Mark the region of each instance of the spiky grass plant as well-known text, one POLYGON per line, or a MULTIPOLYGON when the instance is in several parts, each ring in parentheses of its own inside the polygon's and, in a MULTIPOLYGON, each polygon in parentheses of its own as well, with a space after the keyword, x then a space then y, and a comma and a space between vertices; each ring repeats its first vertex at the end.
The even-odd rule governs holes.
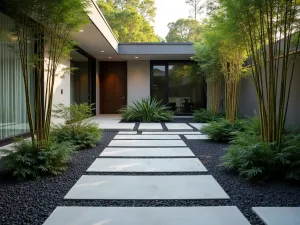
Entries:
POLYGON ((124 107, 118 111, 122 114, 121 115, 123 121, 138 122, 165 122, 172 121, 172 117, 174 114, 173 112, 169 110, 169 108, 162 104, 162 102, 157 100, 154 98, 144 98, 140 100, 142 101, 137 101, 133 102, 133 105, 124 107))

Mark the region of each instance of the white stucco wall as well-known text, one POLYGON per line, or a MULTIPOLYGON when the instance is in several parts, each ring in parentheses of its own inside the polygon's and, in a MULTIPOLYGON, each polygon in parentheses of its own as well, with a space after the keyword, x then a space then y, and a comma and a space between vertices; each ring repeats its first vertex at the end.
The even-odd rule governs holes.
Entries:
MULTIPOLYGON (((70 105, 71 97, 71 90, 70 92, 71 87, 71 83, 70 72, 67 68, 70 68, 70 59, 61 59, 56 72, 57 76, 55 78, 54 88, 53 95, 53 102, 52 106, 56 105, 61 103, 65 105, 70 105)), ((47 46, 45 46, 45 50, 44 57, 45 61, 44 64, 45 72, 44 70, 45 81, 44 85, 46 90, 47 75, 47 71, 46 69, 48 66, 49 59, 47 50, 47 46)), ((59 120, 52 118, 52 122, 56 123, 60 121, 59 120)))
POLYGON ((150 61, 128 61, 127 66, 127 104, 132 106, 132 102, 150 96, 150 61))
POLYGON ((69 70, 65 71, 67 70, 65 69, 70 67, 70 59, 62 59, 61 61, 60 59, 60 64, 58 65, 57 72, 58 76, 56 76, 55 80, 54 89, 53 100, 53 104, 59 104, 61 103, 65 105, 70 105, 71 96, 70 98, 71 90, 71 83, 70 81, 71 79, 69 70))

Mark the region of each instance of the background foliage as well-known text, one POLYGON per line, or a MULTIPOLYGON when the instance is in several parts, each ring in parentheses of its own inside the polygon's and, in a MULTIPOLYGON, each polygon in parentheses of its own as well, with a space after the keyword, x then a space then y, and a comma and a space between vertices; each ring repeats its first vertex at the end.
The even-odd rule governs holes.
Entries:
POLYGON ((103 13, 113 31, 117 38, 121 42, 157 42, 161 40, 155 33, 153 28, 150 22, 154 21, 155 14, 156 10, 154 0, 98 0, 97 2, 99 7, 103 13))
POLYGON ((169 42, 193 42, 193 43, 197 42, 201 40, 201 29, 200 22, 196 20, 190 19, 179 19, 175 22, 169 23, 168 25, 169 31, 166 37, 166 41, 169 42))

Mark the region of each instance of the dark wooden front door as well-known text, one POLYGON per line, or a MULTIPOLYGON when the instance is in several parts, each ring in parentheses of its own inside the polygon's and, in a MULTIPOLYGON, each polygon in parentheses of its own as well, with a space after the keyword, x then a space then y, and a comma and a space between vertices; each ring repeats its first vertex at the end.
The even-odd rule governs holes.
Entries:
POLYGON ((127 101, 127 62, 101 62, 100 65, 100 113, 107 114, 111 114, 118 113, 119 109, 126 105, 127 101))

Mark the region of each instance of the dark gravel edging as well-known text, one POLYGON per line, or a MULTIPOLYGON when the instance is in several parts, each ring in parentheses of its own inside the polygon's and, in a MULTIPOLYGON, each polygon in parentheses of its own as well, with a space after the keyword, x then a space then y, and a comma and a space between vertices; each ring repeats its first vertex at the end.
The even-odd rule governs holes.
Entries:
POLYGON ((117 132, 105 132, 103 134, 103 138, 96 148, 73 152, 72 161, 70 167, 66 173, 62 175, 53 177, 48 177, 37 180, 25 181, 23 182, 9 181, 0 176, 0 225, 41 225, 58 205, 63 205, 64 201, 63 198, 80 177, 84 174, 86 170, 105 148, 116 134, 117 132))
MULTIPOLYGON (((164 207, 173 207, 180 206, 184 207, 193 206, 220 206, 233 205, 238 207, 251 224, 258 225, 263 224, 256 215, 252 212, 251 207, 258 206, 300 206, 299 186, 293 185, 286 182, 271 182, 261 186, 253 185, 247 182, 243 179, 219 166, 220 162, 219 157, 223 155, 228 144, 222 144, 211 141, 195 140, 187 140, 184 135, 180 135, 187 145, 201 161, 209 171, 202 173, 166 173, 169 175, 212 175, 222 187, 230 197, 230 200, 64 200, 63 198, 82 175, 91 173, 86 173, 86 170, 109 143, 117 133, 105 131, 101 142, 96 148, 75 152, 72 158, 72 162, 70 168, 64 175, 44 178, 40 180, 20 182, 7 181, 0 176, 0 225, 40 225, 44 222, 57 206, 92 206, 145 207, 157 206, 164 207)), ((146 173, 121 173, 124 175, 154 175, 146 173)), ((116 173, 100 173, 103 175, 116 175, 116 173)), ((163 173, 156 173, 155 175, 167 175, 163 173)))
POLYGON ((220 157, 224 155, 226 149, 229 145, 206 140, 187 140, 182 135, 182 138, 188 146, 201 161, 207 169, 209 174, 213 176, 230 197, 230 205, 237 206, 250 223, 254 225, 263 225, 260 219, 253 213, 251 208, 259 206, 266 207, 300 207, 300 186, 282 181, 274 181, 261 185, 251 184, 236 174, 227 170, 220 166, 220 157))

